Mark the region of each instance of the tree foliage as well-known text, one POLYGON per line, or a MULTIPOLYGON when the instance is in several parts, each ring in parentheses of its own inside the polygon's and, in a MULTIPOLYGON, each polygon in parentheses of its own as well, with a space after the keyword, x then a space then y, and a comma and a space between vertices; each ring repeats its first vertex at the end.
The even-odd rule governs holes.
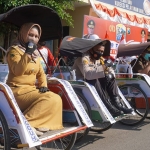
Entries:
POLYGON ((19 6, 25 5, 28 4, 39 4, 47 6, 53 9, 57 12, 61 19, 67 20, 65 21, 69 24, 67 25, 73 26, 73 21, 72 17, 68 12, 67 14, 66 10, 69 9, 73 10, 74 8, 73 2, 76 2, 80 0, 0 0, 0 14, 3 13, 7 12, 9 10, 14 7, 19 6))
MULTIPOLYGON (((29 4, 40 4, 51 8, 57 12, 61 19, 65 20, 66 21, 68 25, 73 27, 73 21, 72 16, 68 13, 65 11, 68 9, 72 10, 74 9, 74 5, 73 3, 78 1, 80 0, 0 0, 0 14, 4 13, 15 7, 20 6, 26 5, 29 4)), ((4 47, 7 48, 9 44, 9 41, 12 30, 13 31, 17 28, 9 24, 4 23, 1 23, 0 26, 0 34, 3 34, 5 39, 4 40, 4 47)))

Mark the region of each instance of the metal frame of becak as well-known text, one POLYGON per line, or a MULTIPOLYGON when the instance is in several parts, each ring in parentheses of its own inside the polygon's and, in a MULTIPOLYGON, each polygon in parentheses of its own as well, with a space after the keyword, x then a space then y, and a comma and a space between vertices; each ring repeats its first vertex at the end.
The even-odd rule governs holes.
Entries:
MULTIPOLYGON (((134 88, 132 89, 130 88, 123 91, 123 95, 126 96, 131 97, 135 97, 136 99, 136 104, 137 108, 146 109, 144 110, 148 112, 147 113, 145 112, 146 113, 144 117, 143 115, 143 121, 146 118, 150 118, 149 110, 150 98, 150 77, 148 75, 139 73, 133 73, 132 76, 134 77, 130 78, 119 78, 116 80, 119 87, 123 86, 127 86, 132 87, 134 85, 136 88, 137 86, 137 91, 133 91, 134 89, 134 88), (142 96, 142 94, 145 96, 146 100, 144 101, 141 99, 140 99, 142 96), (139 92, 142 91, 142 92, 143 93, 141 93, 139 92)), ((121 73, 120 76, 123 74, 126 76, 127 75, 129 74, 121 73)))
MULTIPOLYGON (((91 115, 92 113, 91 119, 93 122, 94 125, 94 118, 100 122, 101 123, 110 122, 108 123, 112 124, 116 123, 119 120, 127 116, 119 116, 115 118, 113 118, 109 111, 104 104, 96 90, 95 87, 84 81, 78 80, 68 80, 72 78, 72 75, 69 75, 73 72, 69 71, 68 70, 67 72, 68 68, 63 72, 63 66, 62 68, 58 67, 60 68, 60 72, 59 73, 57 69, 53 75, 55 77, 59 77, 57 78, 63 77, 63 79, 66 79, 70 82, 72 86, 76 93, 76 89, 77 90, 84 96, 86 100, 89 104, 91 109, 91 115), (97 117, 94 116, 97 115, 97 117)), ((124 103, 128 108, 132 108, 131 107, 129 103, 125 98, 121 92, 119 88, 118 88, 120 96, 124 102, 124 103)), ((135 115, 134 111, 133 113, 132 111, 132 115, 135 115)), ((102 129, 98 130, 96 131, 99 131, 104 130, 102 129)), ((98 126, 97 127, 98 129, 98 126)))

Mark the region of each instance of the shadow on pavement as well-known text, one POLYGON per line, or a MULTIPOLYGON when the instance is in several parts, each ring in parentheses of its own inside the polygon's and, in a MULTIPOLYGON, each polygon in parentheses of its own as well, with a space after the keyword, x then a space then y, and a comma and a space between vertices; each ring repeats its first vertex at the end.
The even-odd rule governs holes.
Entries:
POLYGON ((150 123, 150 119, 145 119, 144 121, 137 125, 129 126, 130 125, 125 125, 120 122, 115 123, 111 128, 111 129, 115 129, 126 130, 139 130, 140 131, 142 126, 144 126, 150 123))
POLYGON ((81 148, 86 146, 90 144, 92 144, 96 141, 101 140, 99 139, 103 139, 106 137, 102 136, 102 133, 99 133, 90 131, 87 136, 83 138, 80 142, 77 142, 74 146, 72 150, 77 150, 81 149, 81 148))

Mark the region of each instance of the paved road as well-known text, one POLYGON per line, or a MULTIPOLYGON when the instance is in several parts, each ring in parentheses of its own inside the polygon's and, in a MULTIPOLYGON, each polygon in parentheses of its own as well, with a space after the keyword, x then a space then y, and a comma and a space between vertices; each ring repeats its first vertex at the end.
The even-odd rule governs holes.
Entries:
POLYGON ((100 134, 99 134, 92 132, 89 133, 85 140, 84 140, 80 143, 76 144, 73 149, 74 150, 150 150, 150 120, 147 120, 141 124, 140 125, 135 127, 127 126, 117 123, 110 129, 100 134))
MULTIPOLYGON (((92 132, 89 133, 85 139, 75 145, 72 150, 150 150, 150 120, 145 120, 143 123, 138 126, 134 127, 130 126, 126 126, 119 123, 117 123, 110 129, 100 134, 92 132)), ((31 148, 33 149, 27 149, 30 150, 35 150, 35 148, 31 148)), ((45 150, 49 150, 51 149, 47 149, 45 150)))

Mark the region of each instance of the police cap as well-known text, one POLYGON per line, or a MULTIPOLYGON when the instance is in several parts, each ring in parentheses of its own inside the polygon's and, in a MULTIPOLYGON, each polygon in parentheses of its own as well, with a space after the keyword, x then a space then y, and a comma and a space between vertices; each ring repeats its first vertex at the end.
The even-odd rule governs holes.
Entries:
POLYGON ((90 28, 94 28, 95 26, 95 22, 93 20, 89 20, 87 23, 87 26, 90 28))

